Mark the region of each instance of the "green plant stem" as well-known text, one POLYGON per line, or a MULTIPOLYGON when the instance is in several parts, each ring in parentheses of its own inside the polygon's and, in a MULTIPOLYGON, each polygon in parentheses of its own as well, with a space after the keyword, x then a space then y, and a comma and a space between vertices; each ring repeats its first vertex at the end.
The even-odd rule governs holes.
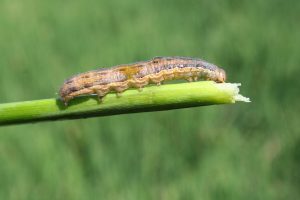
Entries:
POLYGON ((58 99, 47 99, 10 103, 0 104, 0 125, 18 124, 25 123, 31 123, 41 121, 53 120, 74 119, 98 116, 103 116, 130 113, 154 111, 183 108, 216 104, 221 104, 234 103, 237 101, 248 101, 250 100, 238 94, 239 91, 238 84, 224 83, 219 83, 219 84, 209 81, 174 84, 170 84, 159 86, 146 87, 140 92, 135 89, 124 91, 119 98, 112 93, 105 96, 101 103, 96 96, 85 96, 76 98, 70 101, 68 106, 66 106, 58 99))

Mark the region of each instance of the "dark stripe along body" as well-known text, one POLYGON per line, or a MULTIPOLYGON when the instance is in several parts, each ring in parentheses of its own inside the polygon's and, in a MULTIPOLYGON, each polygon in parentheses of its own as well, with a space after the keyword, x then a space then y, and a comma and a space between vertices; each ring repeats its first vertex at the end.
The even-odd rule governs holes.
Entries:
POLYGON ((199 78, 205 80, 212 80, 216 82, 225 82, 226 78, 226 74, 224 70, 212 64, 200 59, 183 57, 156 57, 151 60, 139 62, 131 64, 119 65, 114 67, 106 68, 90 71, 76 75, 66 80, 60 89, 59 93, 62 100, 67 106, 67 102, 77 96, 92 94, 97 94, 101 98, 111 91, 115 91, 119 93, 129 88, 141 88, 146 85, 153 83, 154 84, 159 84, 164 81, 170 80, 185 79, 189 81, 197 80, 199 78))

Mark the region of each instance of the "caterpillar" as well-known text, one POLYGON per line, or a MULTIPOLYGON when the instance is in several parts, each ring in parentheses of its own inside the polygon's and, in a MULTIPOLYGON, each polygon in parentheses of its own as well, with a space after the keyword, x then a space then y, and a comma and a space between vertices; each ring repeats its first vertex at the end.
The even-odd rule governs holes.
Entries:
POLYGON ((129 88, 137 88, 140 90, 145 86, 149 84, 155 84, 159 85, 164 81, 181 79, 189 81, 197 81, 199 78, 203 80, 211 80, 220 83, 225 82, 226 78, 226 74, 224 70, 208 62, 197 58, 181 57, 156 57, 150 60, 138 62, 130 64, 119 65, 114 67, 97 69, 76 75, 66 80, 61 87, 59 93, 61 99, 66 106, 70 100, 78 96, 85 95, 96 94, 100 99, 110 92, 115 91, 118 95, 125 90, 129 88))

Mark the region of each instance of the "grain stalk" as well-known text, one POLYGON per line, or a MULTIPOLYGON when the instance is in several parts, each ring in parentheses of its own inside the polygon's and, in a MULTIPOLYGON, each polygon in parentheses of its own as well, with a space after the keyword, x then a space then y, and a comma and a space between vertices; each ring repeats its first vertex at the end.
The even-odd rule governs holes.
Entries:
POLYGON ((232 83, 217 83, 210 81, 200 81, 200 82, 172 84, 157 86, 145 87, 142 92, 134 89, 125 91, 119 98, 114 93, 106 95, 100 103, 97 96, 84 96, 73 99, 66 107, 61 100, 56 98, 9 103, 0 104, 0 125, 31 123, 42 121, 46 121, 85 118, 99 116, 105 116, 130 113, 145 112, 175 109, 218 104, 231 104, 237 101, 250 102, 249 98, 244 97, 238 93, 240 84, 232 83))

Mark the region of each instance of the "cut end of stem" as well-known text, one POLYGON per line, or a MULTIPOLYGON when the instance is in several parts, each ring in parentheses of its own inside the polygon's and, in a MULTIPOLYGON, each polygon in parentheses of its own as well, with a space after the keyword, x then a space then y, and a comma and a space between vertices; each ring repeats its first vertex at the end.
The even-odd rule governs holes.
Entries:
POLYGON ((251 102, 250 98, 244 96, 238 93, 240 92, 239 87, 240 85, 241 87, 241 83, 223 83, 221 84, 217 84, 218 86, 221 90, 226 90, 231 91, 233 92, 232 96, 233 98, 232 100, 234 104, 236 101, 247 102, 247 103, 251 102))

